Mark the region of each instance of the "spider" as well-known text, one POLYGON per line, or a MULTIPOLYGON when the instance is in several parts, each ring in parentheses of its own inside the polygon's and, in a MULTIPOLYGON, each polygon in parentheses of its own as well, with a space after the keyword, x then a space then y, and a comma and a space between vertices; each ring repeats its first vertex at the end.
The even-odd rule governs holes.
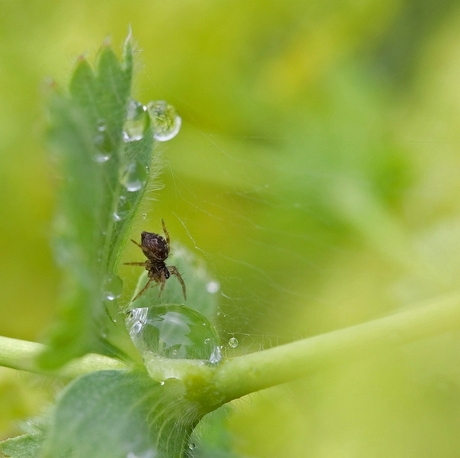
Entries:
POLYGON ((143 266, 148 272, 149 280, 139 293, 131 300, 134 301, 146 291, 152 282, 160 285, 159 297, 161 296, 167 279, 172 275, 176 275, 182 287, 184 301, 186 298, 186 286, 179 272, 175 266, 166 266, 164 261, 168 258, 170 247, 170 239, 163 219, 162 226, 165 237, 155 233, 151 233, 143 231, 141 234, 141 245, 131 238, 131 241, 141 249, 147 258, 146 262, 133 262, 123 263, 127 265, 143 266))

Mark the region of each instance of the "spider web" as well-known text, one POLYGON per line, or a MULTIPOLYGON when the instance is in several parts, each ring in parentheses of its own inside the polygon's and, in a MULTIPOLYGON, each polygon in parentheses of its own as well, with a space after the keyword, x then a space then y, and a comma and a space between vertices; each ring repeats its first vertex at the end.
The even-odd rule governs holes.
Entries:
MULTIPOLYGON (((165 220, 172 242, 185 245, 204 261, 220 286, 218 329, 229 355, 258 350, 376 318, 407 304, 438 294, 439 287, 419 265, 433 263, 421 251, 426 244, 425 235, 418 236, 408 225, 420 224, 413 210, 422 206, 418 195, 426 184, 412 179, 413 170, 431 170, 438 166, 435 157, 448 147, 438 138, 414 143, 413 138, 422 138, 417 130, 392 128, 382 134, 382 119, 375 114, 394 110, 395 101, 375 99, 374 87, 344 67, 321 88, 320 101, 322 112, 312 103, 294 104, 267 128, 259 121, 247 126, 248 136, 237 129, 231 133, 219 131, 218 125, 204 127, 199 109, 187 100, 167 100, 180 108, 183 119, 182 130, 172 141, 156 145, 162 164, 162 174, 147 196, 142 218, 134 224, 133 235, 145 230, 161 233, 161 218, 165 220)), ((150 78, 154 71, 144 73, 160 99, 162 92, 150 78)), ((139 98, 145 104, 151 96, 149 88, 139 98)))
POLYGON ((312 228, 317 231, 315 208, 294 191, 289 190, 289 183, 296 182, 301 186, 308 177, 303 173, 292 173, 292 169, 281 170, 280 146, 286 139, 282 137, 248 137, 230 138, 209 133, 186 124, 177 138, 167 144, 157 145, 163 159, 162 189, 149 192, 142 219, 135 224, 134 233, 144 230, 161 232, 159 221, 163 218, 167 223, 173 250, 175 241, 185 245, 206 262, 209 271, 219 285, 220 298, 217 327, 228 355, 264 349, 308 335, 308 328, 293 325, 293 317, 315 297, 314 282, 325 274, 325 267, 318 258, 318 253, 333 252, 338 248, 318 238, 316 233, 310 234, 312 228))

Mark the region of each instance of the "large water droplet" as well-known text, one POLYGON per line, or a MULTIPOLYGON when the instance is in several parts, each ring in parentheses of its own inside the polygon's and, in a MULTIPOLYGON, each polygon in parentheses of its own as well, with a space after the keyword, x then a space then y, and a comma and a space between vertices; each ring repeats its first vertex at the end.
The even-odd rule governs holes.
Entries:
POLYGON ((134 100, 130 100, 128 104, 127 111, 127 117, 124 125, 123 138, 124 141, 127 142, 139 141, 143 138, 148 127, 148 119, 149 119, 146 107, 139 102, 134 100))
POLYGON ((120 277, 114 274, 108 274, 105 278, 103 284, 103 296, 105 300, 112 301, 120 297, 122 292, 123 286, 122 281, 120 277))
POLYGON ((147 182, 148 177, 148 173, 145 167, 139 162, 135 161, 127 164, 123 169, 120 178, 121 183, 128 191, 133 192, 141 190, 147 182))
POLYGON ((151 119, 154 134, 154 138, 158 141, 167 141, 175 137, 178 133, 180 129, 182 121, 176 109, 171 105, 164 101, 153 101, 146 106, 151 119))
POLYGON ((145 356, 151 353, 160 356, 175 359, 197 359, 206 360, 212 363, 217 363, 221 360, 220 341, 214 326, 202 315, 196 311, 186 306, 176 305, 165 305, 133 309, 129 311, 126 324, 132 340, 137 349, 145 356))

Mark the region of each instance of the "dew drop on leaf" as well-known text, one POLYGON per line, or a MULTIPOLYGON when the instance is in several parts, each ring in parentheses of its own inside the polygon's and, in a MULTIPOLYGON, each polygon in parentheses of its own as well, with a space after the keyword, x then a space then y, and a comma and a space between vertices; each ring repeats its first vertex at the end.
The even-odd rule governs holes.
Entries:
POLYGON ((182 121, 176 109, 171 105, 164 101, 152 101, 146 106, 151 119, 154 134, 154 138, 158 141, 167 141, 175 137, 178 133, 180 129, 182 121))
POLYGON ((129 211, 131 208, 130 202, 126 197, 125 195, 120 195, 122 196, 119 196, 116 208, 113 214, 113 220, 116 222, 122 221, 127 215, 129 211))
POLYGON ((130 192, 135 192, 141 190, 145 185, 147 183, 148 173, 145 167, 139 162, 135 161, 127 164, 123 169, 120 177, 120 181, 123 186, 130 192))
POLYGON ((105 300, 112 301, 120 297, 122 292, 123 287, 123 283, 120 277, 114 274, 109 274, 104 278, 103 287, 103 296, 105 300))
POLYGON ((110 154, 106 153, 98 152, 94 155, 94 161, 98 163, 102 163, 107 162, 110 158, 111 157, 110 154))
POLYGON ((218 363, 221 359, 220 341, 214 326, 200 313, 186 306, 180 305, 163 305, 131 309, 128 314, 126 324, 132 340, 139 352, 145 356, 152 353, 158 356, 175 359, 197 359, 206 360, 212 363, 218 363))
POLYGON ((98 119, 96 129, 97 127, 97 131, 101 133, 106 131, 106 124, 104 119, 98 119))
POLYGON ((94 143, 97 148, 97 151, 94 157, 94 161, 102 163, 105 162, 110 158, 112 149, 112 144, 109 137, 107 129, 106 121, 103 119, 98 119, 96 126, 96 132, 94 138, 94 143))
POLYGON ((147 110, 145 106, 139 102, 134 100, 130 100, 128 104, 127 111, 127 117, 124 125, 123 132, 123 140, 126 142, 130 142, 137 141, 141 140, 144 136, 148 127, 148 115, 147 110))

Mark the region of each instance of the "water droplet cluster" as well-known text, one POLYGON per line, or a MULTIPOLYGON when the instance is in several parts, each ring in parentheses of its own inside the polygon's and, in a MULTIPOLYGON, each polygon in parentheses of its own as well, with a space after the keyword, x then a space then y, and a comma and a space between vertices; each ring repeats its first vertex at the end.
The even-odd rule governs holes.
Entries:
POLYGON ((173 106, 164 101, 154 101, 150 102, 145 106, 139 102, 131 99, 127 108, 127 116, 124 127, 123 138, 124 142, 133 142, 142 140, 149 130, 150 126, 154 137, 157 141, 167 141, 175 137, 179 132, 181 125, 181 118, 173 106))
POLYGON ((208 361, 212 363, 218 363, 222 357, 219 337, 213 325, 200 313, 186 306, 180 305, 164 305, 132 309, 128 313, 126 324, 132 340, 137 349, 144 357, 152 353, 158 356, 175 359, 199 359, 208 361))

